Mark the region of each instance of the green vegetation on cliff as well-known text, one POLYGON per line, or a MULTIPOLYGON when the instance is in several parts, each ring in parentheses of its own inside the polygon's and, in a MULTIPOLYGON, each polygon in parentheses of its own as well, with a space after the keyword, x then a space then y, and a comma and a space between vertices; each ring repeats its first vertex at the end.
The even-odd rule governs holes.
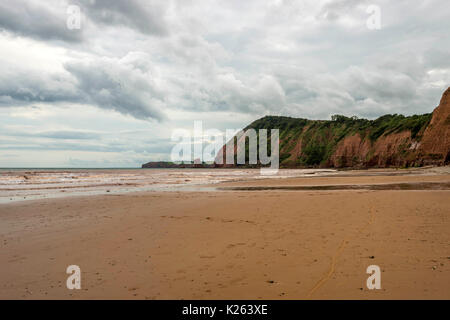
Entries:
POLYGON ((429 114, 406 116, 395 114, 385 115, 374 120, 361 119, 356 117, 348 117, 341 115, 334 115, 331 120, 310 120, 299 118, 272 116, 267 116, 257 120, 252 123, 243 130, 254 129, 258 132, 258 129, 280 129, 280 165, 289 167, 296 166, 333 166, 330 162, 330 158, 334 153, 339 143, 345 138, 357 134, 361 137, 362 141, 368 140, 371 145, 379 138, 394 133, 409 131, 411 139, 419 142, 425 129, 431 120, 432 114, 429 114))

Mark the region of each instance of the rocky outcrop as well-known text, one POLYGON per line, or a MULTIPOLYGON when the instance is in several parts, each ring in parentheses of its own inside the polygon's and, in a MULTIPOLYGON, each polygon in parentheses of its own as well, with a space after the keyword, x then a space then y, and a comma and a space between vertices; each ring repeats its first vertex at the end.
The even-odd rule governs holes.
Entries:
POLYGON ((158 169, 165 168, 213 168, 215 164, 199 163, 179 163, 160 161, 156 161, 152 162, 149 162, 142 165, 142 168, 160 168, 158 169))

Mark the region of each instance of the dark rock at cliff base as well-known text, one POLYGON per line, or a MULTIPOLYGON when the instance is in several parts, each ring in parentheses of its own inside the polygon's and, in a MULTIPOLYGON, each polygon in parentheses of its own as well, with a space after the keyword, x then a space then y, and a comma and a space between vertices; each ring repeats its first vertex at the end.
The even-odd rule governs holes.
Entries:
POLYGON ((179 163, 160 161, 156 161, 154 162, 149 162, 145 164, 142 165, 142 168, 210 168, 214 167, 214 164, 200 163, 179 163))

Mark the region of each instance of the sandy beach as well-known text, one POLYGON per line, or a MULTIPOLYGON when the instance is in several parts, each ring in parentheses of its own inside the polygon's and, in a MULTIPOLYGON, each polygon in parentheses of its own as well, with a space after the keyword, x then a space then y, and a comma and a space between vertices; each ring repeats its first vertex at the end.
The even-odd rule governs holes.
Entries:
POLYGON ((215 183, 213 191, 208 184, 203 191, 176 190, 164 191, 156 190, 121 193, 107 193, 0 203, 0 299, 450 299, 450 171, 448 167, 413 170, 341 171, 336 175, 289 177, 274 179, 242 179, 215 183), (382 184, 416 184, 412 189, 401 188, 396 190, 363 188, 328 190, 263 189, 239 190, 235 187, 323 186, 354 185, 368 186, 382 184), (77 264, 81 269, 81 290, 67 290, 66 285, 66 267, 77 264), (370 265, 379 265, 381 272, 381 290, 368 290, 366 268, 370 265), (430 184, 440 184, 430 191, 430 184))

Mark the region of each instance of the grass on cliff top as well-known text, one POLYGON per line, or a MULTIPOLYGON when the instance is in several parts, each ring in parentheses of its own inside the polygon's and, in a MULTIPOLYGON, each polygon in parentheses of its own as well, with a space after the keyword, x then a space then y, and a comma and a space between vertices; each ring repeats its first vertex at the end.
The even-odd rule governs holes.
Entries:
POLYGON ((310 125, 308 131, 313 129, 318 131, 322 131, 326 129, 332 129, 342 138, 349 134, 360 133, 363 137, 367 136, 373 141, 379 138, 381 135, 400 132, 409 130, 413 139, 415 139, 421 131, 427 126, 431 119, 432 113, 420 115, 406 116, 395 114, 390 114, 382 116, 374 120, 365 119, 354 117, 348 117, 341 115, 333 115, 331 120, 310 120, 301 118, 297 118, 277 116, 266 116, 255 121, 243 130, 252 129, 280 129, 280 139, 293 131, 297 132, 302 129, 307 125, 310 125))

